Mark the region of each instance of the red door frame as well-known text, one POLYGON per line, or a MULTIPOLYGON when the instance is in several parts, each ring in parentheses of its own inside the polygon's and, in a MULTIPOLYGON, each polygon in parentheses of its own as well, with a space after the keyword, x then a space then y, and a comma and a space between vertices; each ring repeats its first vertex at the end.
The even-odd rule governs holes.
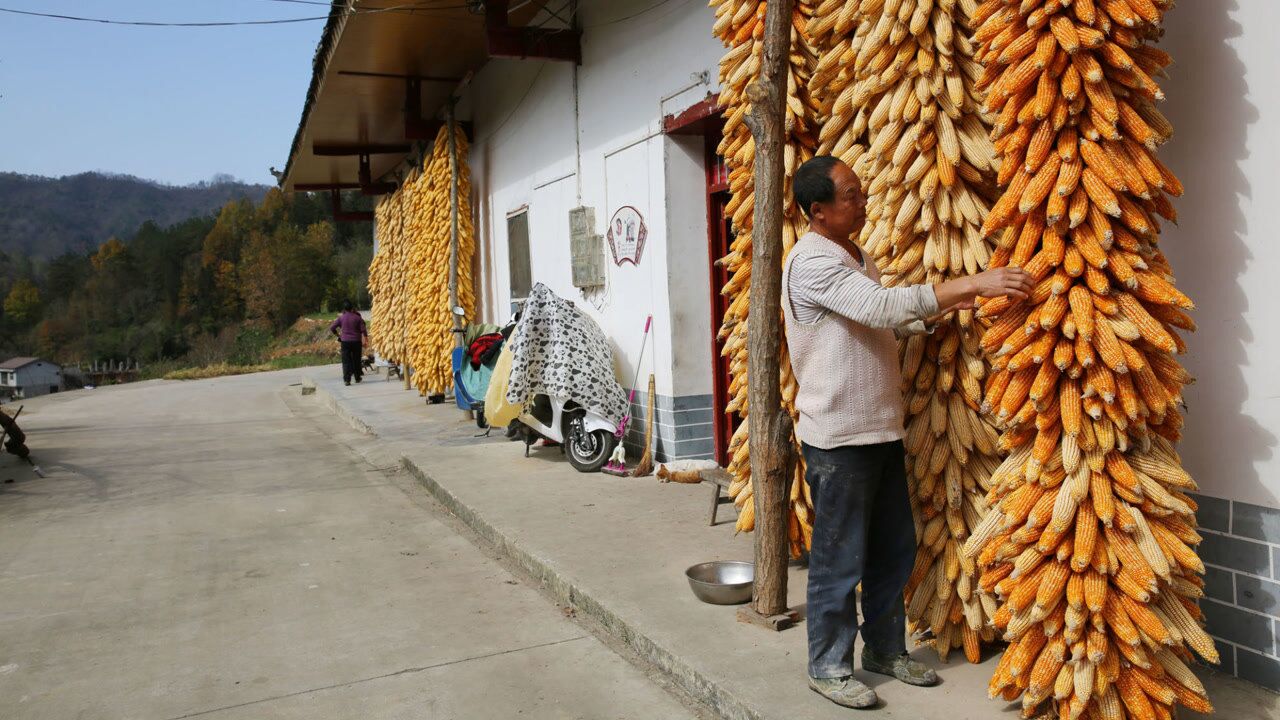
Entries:
POLYGON ((711 338, 713 395, 714 458, 724 467, 729 461, 728 448, 734 432, 742 420, 734 414, 724 411, 729 402, 730 361, 722 355, 723 345, 717 338, 730 302, 720 292, 729 279, 729 272, 717 262, 729 253, 733 237, 731 219, 725 217, 724 210, 729 200, 729 181, 727 168, 717 149, 722 137, 723 123, 717 95, 712 95, 679 113, 663 117, 663 131, 669 134, 703 135, 705 148, 705 160, 710 292, 709 315, 711 338))
POLYGON ((723 159, 716 153, 721 135, 722 123, 716 123, 706 132, 706 190, 707 194, 710 291, 713 399, 714 458, 722 466, 727 466, 730 460, 728 449, 734 432, 741 421, 737 415, 726 410, 730 400, 730 359, 723 355, 724 343, 718 339, 731 300, 720 293, 730 278, 729 270, 718 262, 730 252, 733 235, 731 218, 725 217, 725 208, 730 199, 728 171, 723 159))

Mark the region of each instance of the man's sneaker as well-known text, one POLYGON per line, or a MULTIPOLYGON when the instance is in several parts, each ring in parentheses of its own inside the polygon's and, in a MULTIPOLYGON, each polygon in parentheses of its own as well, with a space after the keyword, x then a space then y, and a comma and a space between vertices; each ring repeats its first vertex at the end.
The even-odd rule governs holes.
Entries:
POLYGON ((850 675, 838 678, 817 678, 809 677, 808 682, 809 688, 837 704, 846 707, 860 709, 870 708, 877 704, 878 698, 874 690, 850 675))
POLYGON ((362 376, 359 376, 355 378, 355 382, 358 384, 362 382, 362 376))
POLYGON ((906 652, 896 656, 882 655, 864 646, 862 654, 862 668, 868 671, 891 676, 905 683, 918 686, 931 686, 938 684, 938 678, 934 670, 923 664, 910 658, 906 652))
POLYGON ((344 381, 344 382, 346 386, 350 386, 351 385, 351 381, 349 380, 344 381))

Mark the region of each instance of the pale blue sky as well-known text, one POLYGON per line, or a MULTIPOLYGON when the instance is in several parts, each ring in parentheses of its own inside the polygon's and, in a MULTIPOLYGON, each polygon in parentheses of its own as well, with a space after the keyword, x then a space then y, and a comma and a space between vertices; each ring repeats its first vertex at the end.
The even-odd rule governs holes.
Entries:
MULTIPOLYGON (((283 168, 309 83, 312 55, 324 21, 262 26, 195 28, 111 26, 0 13, 0 170, 55 176, 94 170, 112 171, 179 185, 207 179, 217 173, 228 173, 248 182, 273 183, 268 167, 283 168)), ((328 6, 261 0, 0 0, 0 7, 116 19, 190 22, 327 16, 328 6)))

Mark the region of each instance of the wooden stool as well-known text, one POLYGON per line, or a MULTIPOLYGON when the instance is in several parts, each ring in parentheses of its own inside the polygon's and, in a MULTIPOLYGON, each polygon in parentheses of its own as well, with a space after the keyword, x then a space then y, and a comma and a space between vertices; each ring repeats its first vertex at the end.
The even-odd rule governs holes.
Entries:
POLYGON ((718 512, 720 505, 734 502, 724 491, 728 489, 732 481, 732 475, 722 468, 717 469, 701 471, 699 474, 703 481, 711 486, 712 490, 709 517, 709 526, 716 525, 718 512))

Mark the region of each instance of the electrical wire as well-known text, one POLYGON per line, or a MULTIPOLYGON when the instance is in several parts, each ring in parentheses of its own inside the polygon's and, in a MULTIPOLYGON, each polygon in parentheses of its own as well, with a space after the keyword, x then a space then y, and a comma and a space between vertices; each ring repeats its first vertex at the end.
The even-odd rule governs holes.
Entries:
MULTIPOLYGON (((255 20, 221 21, 156 21, 126 20, 34 11, 0 7, 0 13, 32 17, 109 25, 151 27, 181 27, 190 28, 213 27, 259 26, 289 24, 329 20, 329 15, 255 20)), ((387 13, 417 14, 422 11, 464 9, 474 8, 470 3, 447 5, 430 5, 418 2, 393 6, 357 7, 348 9, 347 13, 353 15, 387 13)), ((604 27, 636 18, 668 3, 672 0, 661 0, 653 5, 630 15, 591 25, 585 28, 604 27)), ((559 15, 571 4, 571 0, 556 10, 547 10, 548 17, 533 27, 541 28, 554 19, 564 20, 559 15)), ((332 3, 324 0, 266 0, 272 2, 333 7, 332 3)), ((528 4, 533 0, 525 0, 518 8, 528 4)))
MULTIPOLYGON (((361 3, 359 7, 353 8, 354 12, 401 10, 412 12, 417 9, 435 10, 450 9, 466 9, 474 7, 469 3, 460 3, 456 0, 418 0, 412 3, 393 6, 374 6, 361 3), (446 2, 451 4, 441 5, 431 4, 435 2, 446 2)), ((270 2, 330 7, 334 6, 331 0, 261 0, 265 2, 270 2)))
MULTIPOLYGON (((330 0, 261 0, 264 2, 270 2, 319 6, 332 7, 334 3, 330 0)), ((414 5, 422 5, 425 7, 428 0, 421 0, 414 5)), ((372 10, 374 6, 367 6, 372 10)), ((464 5, 457 7, 466 7, 464 5)))
MULTIPOLYGON (((275 25, 328 20, 330 15, 293 18, 231 21, 178 21, 174 22, 123 20, 31 11, 0 7, 0 13, 54 19, 112 25, 155 27, 218 27, 275 25)), ((464 9, 470 6, 465 4, 448 6, 424 6, 415 4, 392 6, 348 9, 348 14, 361 15, 422 10, 464 9)))
POLYGON ((572 26, 574 17, 567 21, 560 17, 560 13, 563 13, 573 2, 573 0, 567 0, 556 10, 552 10, 548 8, 550 1, 543 5, 541 11, 547 13, 547 17, 538 22, 528 26, 534 29, 545 29, 549 32, 563 32, 571 30, 573 27, 557 28, 545 28, 545 26, 553 20, 559 20, 569 26, 572 26))
POLYGON ((524 93, 504 120, 494 130, 490 132, 482 139, 477 139, 472 145, 477 145, 495 138, 498 134, 506 125, 518 112, 540 78, 548 63, 544 61, 537 71, 524 93))
POLYGON ((599 28, 627 21, 645 14, 660 7, 668 4, 672 0, 660 0, 649 7, 626 16, 583 27, 584 29, 599 28))
POLYGON ((25 16, 113 25, 160 27, 215 27, 283 24, 327 20, 328 16, 241 21, 170 22, 121 20, 29 11, 0 7, 0 13, 6 13, 25 16))
POLYGON ((550 2, 542 7, 542 11, 547 13, 549 16, 535 27, 541 27, 552 20, 558 20, 566 25, 572 25, 572 18, 567 20, 560 15, 567 9, 568 9, 574 0, 567 0, 556 10, 549 9, 550 2))

